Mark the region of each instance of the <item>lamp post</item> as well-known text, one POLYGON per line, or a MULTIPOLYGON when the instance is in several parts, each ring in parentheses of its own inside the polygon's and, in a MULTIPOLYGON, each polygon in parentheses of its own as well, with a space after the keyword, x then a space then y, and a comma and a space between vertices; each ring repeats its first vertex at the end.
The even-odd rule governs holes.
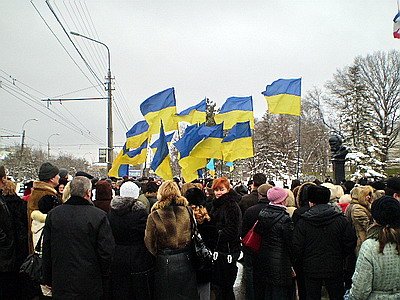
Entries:
POLYGON ((108 116, 107 137, 108 135, 107 149, 108 155, 107 168, 108 172, 111 168, 111 167, 113 160, 113 134, 112 111, 112 88, 111 84, 110 53, 109 49, 107 45, 99 41, 75 32, 70 32, 70 34, 87 39, 96 43, 103 45, 107 49, 108 59, 108 63, 107 82, 106 89, 108 93, 108 116))
POLYGON ((21 150, 21 160, 22 158, 24 146, 25 134, 25 130, 24 128, 26 124, 30 121, 38 121, 38 119, 34 118, 32 118, 27 120, 23 123, 22 128, 22 133, 21 150))
POLYGON ((50 153, 50 138, 53 136, 58 136, 61 134, 57 133, 53 133, 55 134, 52 134, 48 137, 47 142, 47 158, 49 161, 50 153))

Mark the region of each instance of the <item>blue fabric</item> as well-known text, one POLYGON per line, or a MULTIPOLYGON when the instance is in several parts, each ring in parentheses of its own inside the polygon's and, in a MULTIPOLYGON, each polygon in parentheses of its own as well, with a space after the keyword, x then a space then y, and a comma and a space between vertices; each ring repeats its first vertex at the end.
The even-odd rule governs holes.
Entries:
POLYGON ((175 97, 174 88, 169 88, 154 95, 145 100, 140 106, 140 110, 143 116, 146 116, 148 113, 153 112, 159 111, 165 108, 170 107, 176 106, 176 102, 175 97))
POLYGON ((151 164, 151 168, 153 171, 157 171, 156 170, 163 161, 169 154, 169 151, 163 126, 162 122, 161 121, 160 135, 158 141, 159 139, 159 147, 158 147, 151 164))
POLYGON ((125 154, 132 158, 141 153, 142 150, 147 148, 148 143, 147 140, 145 140, 140 147, 129 151, 125 152, 126 151, 125 144, 123 149, 124 153, 125 154))
MULTIPOLYGON (((160 144, 160 138, 158 139, 154 142, 151 144, 150 148, 159 148, 160 144)), ((171 133, 166 136, 165 137, 165 141, 167 142, 171 142, 172 139, 175 133, 176 132, 173 132, 171 133)))
POLYGON ((230 129, 229 133, 228 134, 222 141, 223 142, 230 142, 237 139, 246 137, 250 137, 252 136, 251 132, 250 123, 249 121, 245 122, 242 122, 236 123, 236 125, 230 129))
POLYGON ((126 132, 126 138, 127 138, 138 135, 145 132, 149 129, 149 127, 148 123, 144 120, 142 120, 133 125, 131 129, 130 130, 126 132))
POLYGON ((127 164, 123 164, 119 166, 118 173, 119 177, 128 176, 129 174, 129 165, 127 164))
POLYGON ((265 96, 273 96, 283 94, 288 94, 292 95, 301 96, 301 78, 297 78, 299 79, 279 79, 275 81, 270 85, 267 85, 266 89, 267 90, 261 93, 265 96))
POLYGON ((220 114, 226 113, 232 111, 238 110, 249 111, 253 111, 253 105, 252 98, 253 97, 250 96, 246 97, 232 97, 228 98, 224 104, 223 104, 219 113, 220 114))
POLYGON ((184 110, 177 115, 180 116, 189 115, 191 111, 195 111, 193 110, 204 112, 206 111, 206 98, 199 103, 184 110))

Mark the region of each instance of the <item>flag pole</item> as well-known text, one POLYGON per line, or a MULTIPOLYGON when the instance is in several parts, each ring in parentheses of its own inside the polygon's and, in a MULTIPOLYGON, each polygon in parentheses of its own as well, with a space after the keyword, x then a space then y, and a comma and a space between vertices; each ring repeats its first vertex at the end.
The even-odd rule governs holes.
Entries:
POLYGON ((299 116, 298 119, 298 145, 297 162, 297 167, 296 178, 299 179, 300 167, 300 155, 301 133, 301 116, 299 116))
POLYGON ((399 0, 397 0, 398 13, 399 11, 400 13, 400 9, 399 0))

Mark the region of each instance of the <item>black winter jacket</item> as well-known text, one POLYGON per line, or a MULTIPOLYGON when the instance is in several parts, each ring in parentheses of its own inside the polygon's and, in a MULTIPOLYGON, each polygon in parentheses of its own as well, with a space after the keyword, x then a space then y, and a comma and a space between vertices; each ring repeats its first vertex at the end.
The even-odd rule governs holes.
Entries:
POLYGON ((254 265, 254 276, 260 276, 266 279, 269 284, 276 286, 291 286, 293 282, 292 273, 292 243, 293 223, 289 215, 286 211, 285 207, 276 206, 272 205, 268 205, 265 209, 261 210, 259 217, 259 222, 256 227, 256 232, 261 234, 262 238, 262 243, 260 251, 257 258, 258 264, 254 265))
POLYGON ((236 200, 241 198, 235 191, 231 190, 229 192, 214 200, 212 209, 210 213, 210 225, 214 226, 211 248, 213 250, 224 253, 238 253, 241 249, 241 242, 240 237, 241 231, 242 215, 236 200))
POLYGON ((261 210, 265 208, 268 204, 269 202, 267 198, 262 198, 258 200, 258 203, 247 209, 243 216, 242 231, 242 238, 244 237, 253 226, 258 219, 259 214, 261 210))
POLYGON ((0 191, 0 272, 15 272, 19 270, 19 268, 28 255, 28 244, 27 207, 26 202, 16 195, 2 195, 2 191, 0 191))
POLYGON ((66 203, 53 209, 48 213, 44 227, 43 248, 43 267, 44 283, 52 287, 53 297, 59 299, 98 299, 103 296, 103 286, 102 282, 109 274, 111 260, 113 256, 115 244, 110 225, 105 212, 97 208, 89 201, 81 197, 73 196, 66 203))
POLYGON ((302 215, 295 227, 293 235, 293 249, 297 264, 302 265, 305 276, 316 278, 337 278, 343 276, 343 264, 346 257, 353 252, 356 246, 357 238, 354 228, 343 214, 335 211, 333 207, 327 204, 319 204, 312 207, 302 215))
POLYGON ((250 194, 242 196, 241 200, 239 202, 239 206, 242 212, 242 215, 244 215, 245 211, 252 206, 258 203, 258 194, 257 189, 253 189, 250 194))

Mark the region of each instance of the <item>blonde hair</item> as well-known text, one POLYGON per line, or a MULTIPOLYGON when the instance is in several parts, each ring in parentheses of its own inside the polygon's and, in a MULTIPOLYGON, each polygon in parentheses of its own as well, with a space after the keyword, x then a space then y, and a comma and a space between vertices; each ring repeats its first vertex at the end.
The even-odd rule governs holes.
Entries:
POLYGON ((62 203, 64 203, 71 197, 70 188, 70 182, 69 182, 65 185, 64 190, 62 196, 62 203))
POLYGON ((284 189, 287 191, 286 204, 287 207, 296 207, 295 198, 293 192, 289 189, 284 189))
POLYGON ((163 182, 159 188, 157 194, 157 198, 159 201, 163 201, 176 200, 185 199, 181 194, 180 190, 178 186, 175 182, 171 180, 166 180, 168 181, 163 182))

